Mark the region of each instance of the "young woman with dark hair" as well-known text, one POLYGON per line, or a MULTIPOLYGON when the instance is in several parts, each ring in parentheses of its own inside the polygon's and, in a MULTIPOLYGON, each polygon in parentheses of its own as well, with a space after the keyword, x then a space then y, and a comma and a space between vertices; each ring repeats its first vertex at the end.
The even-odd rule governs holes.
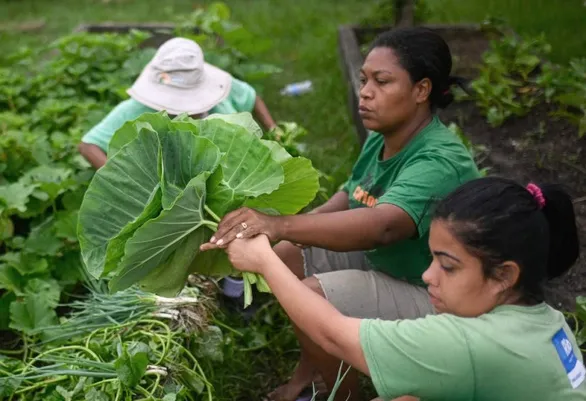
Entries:
MULTIPOLYGON (((252 239, 233 241, 227 249, 231 262, 239 269, 263 274, 280 303, 298 328, 323 349, 371 377, 379 395, 383 400, 398 399, 489 401, 529 400, 552 401, 586 401, 586 374, 580 350, 562 314, 543 302, 543 286, 545 282, 566 272, 577 259, 579 251, 578 237, 572 201, 561 188, 551 185, 524 187, 508 179, 490 177, 471 181, 450 194, 437 207, 432 221, 429 242, 433 260, 422 276, 437 314, 414 320, 359 319, 343 315, 329 303, 302 284, 273 251, 265 234, 252 239)), ((336 399, 354 399, 355 395, 341 392, 336 399)))

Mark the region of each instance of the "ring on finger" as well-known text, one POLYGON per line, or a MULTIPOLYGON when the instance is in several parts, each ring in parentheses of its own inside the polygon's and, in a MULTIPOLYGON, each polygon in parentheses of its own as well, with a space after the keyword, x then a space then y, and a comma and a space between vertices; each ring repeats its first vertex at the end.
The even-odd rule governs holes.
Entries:
POLYGON ((246 222, 242 222, 241 225, 244 230, 245 230, 249 227, 248 226, 246 222))

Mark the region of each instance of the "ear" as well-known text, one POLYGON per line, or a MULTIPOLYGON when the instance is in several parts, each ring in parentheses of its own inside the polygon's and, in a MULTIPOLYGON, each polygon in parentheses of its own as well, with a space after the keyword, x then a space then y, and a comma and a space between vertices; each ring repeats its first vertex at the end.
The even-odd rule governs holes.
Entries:
POLYGON ((424 103, 428 100, 432 90, 432 83, 429 78, 425 78, 415 83, 414 88, 414 92, 416 103, 420 104, 424 103))
POLYGON ((507 261, 502 264, 494 270, 493 275, 493 280, 495 281, 495 285, 493 291, 495 296, 507 291, 513 288, 517 283, 519 279, 520 275, 520 268, 518 264, 511 261, 507 261))

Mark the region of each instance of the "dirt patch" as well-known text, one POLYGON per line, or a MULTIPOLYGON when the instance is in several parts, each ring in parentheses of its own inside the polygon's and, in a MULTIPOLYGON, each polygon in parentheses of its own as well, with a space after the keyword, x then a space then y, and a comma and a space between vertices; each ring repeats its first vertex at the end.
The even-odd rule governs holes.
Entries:
POLYGON ((454 122, 459 125, 474 144, 486 147, 486 158, 482 161, 481 166, 490 168, 489 174, 512 178, 522 183, 533 181, 537 183, 557 183, 565 186, 574 199, 581 244, 581 257, 573 268, 563 276, 549 283, 547 287, 547 301, 554 307, 566 310, 574 310, 576 296, 586 294, 586 138, 579 139, 577 127, 566 121, 556 119, 550 116, 551 108, 546 105, 537 106, 526 117, 509 120, 502 127, 491 128, 472 102, 454 104, 439 114, 444 123, 454 122))

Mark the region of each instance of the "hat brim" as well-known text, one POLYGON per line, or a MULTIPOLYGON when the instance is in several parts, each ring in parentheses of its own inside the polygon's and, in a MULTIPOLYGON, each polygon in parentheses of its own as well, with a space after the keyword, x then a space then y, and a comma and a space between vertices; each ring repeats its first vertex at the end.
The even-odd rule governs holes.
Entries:
POLYGON ((132 86, 127 92, 133 99, 157 111, 166 111, 170 114, 175 115, 186 113, 190 115, 205 113, 227 98, 230 92, 232 79, 230 74, 205 62, 204 67, 203 79, 195 86, 191 88, 178 88, 159 83, 152 79, 153 69, 149 63, 143 70, 132 86))

